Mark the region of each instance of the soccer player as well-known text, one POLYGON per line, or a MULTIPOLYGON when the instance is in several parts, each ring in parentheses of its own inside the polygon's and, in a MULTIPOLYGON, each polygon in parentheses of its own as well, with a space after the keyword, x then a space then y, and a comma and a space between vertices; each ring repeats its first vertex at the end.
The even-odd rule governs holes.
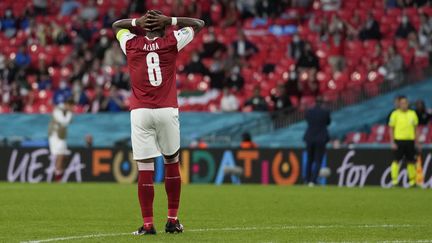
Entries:
POLYGON ((391 165, 391 174, 393 187, 398 185, 399 169, 399 162, 403 159, 406 161, 409 180, 409 185, 413 188, 416 184, 416 170, 415 166, 416 158, 416 143, 418 144, 416 133, 418 122, 418 118, 415 112, 409 109, 409 104, 408 99, 404 96, 399 97, 399 108, 391 113, 389 122, 390 130, 390 138, 392 142, 392 148, 394 151, 394 159, 391 165))
POLYGON ((180 137, 176 83, 176 59, 178 52, 184 48, 204 26, 204 21, 192 18, 176 17, 167 17, 158 11, 150 10, 142 17, 135 19, 127 19, 119 20, 113 23, 113 28, 122 50, 126 56, 130 73, 132 91, 130 100, 131 134, 133 157, 137 164, 139 172, 138 181, 138 195, 144 224, 134 233, 135 235, 156 234, 153 222, 153 207, 154 191, 153 182, 155 157, 163 155, 165 167, 165 186, 168 202, 168 216, 165 231, 171 233, 180 233, 184 230, 177 217, 180 199, 181 181, 179 170, 179 157, 180 137), (136 26, 146 30, 146 34, 142 36, 131 32, 136 26), (168 25, 177 26, 181 29, 165 34, 165 30, 168 25))
POLYGON ((53 157, 54 155, 55 162, 54 181, 61 181, 63 176, 64 168, 64 158, 68 153, 67 145, 66 140, 67 132, 67 128, 71 121, 73 116, 72 112, 73 104, 73 100, 71 99, 64 103, 60 104, 54 108, 51 119, 48 129, 49 145, 50 152, 53 157))

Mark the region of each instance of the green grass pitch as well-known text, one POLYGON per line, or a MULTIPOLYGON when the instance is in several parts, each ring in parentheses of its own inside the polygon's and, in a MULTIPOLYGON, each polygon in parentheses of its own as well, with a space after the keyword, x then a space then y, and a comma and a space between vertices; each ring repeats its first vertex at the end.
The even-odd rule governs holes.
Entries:
POLYGON ((415 189, 383 189, 374 187, 362 188, 316 187, 293 186, 289 187, 277 186, 243 185, 239 186, 189 185, 183 186, 180 214, 180 218, 185 227, 185 233, 177 235, 164 234, 166 207, 164 185, 156 185, 155 190, 155 221, 158 235, 136 237, 129 234, 139 226, 141 222, 136 189, 135 185, 104 183, 62 184, 18 184, 0 183, 0 242, 18 242, 36 240, 43 242, 123 242, 137 241, 156 242, 341 242, 432 242, 432 194, 431 190, 415 189))

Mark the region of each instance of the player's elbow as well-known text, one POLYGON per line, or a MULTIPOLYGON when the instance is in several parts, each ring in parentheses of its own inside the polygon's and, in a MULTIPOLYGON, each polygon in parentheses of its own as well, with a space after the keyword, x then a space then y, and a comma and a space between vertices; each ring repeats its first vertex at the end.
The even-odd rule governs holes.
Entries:
POLYGON ((205 24, 206 23, 202 20, 201 19, 197 19, 195 23, 194 30, 195 28, 195 32, 199 32, 200 31, 204 28, 205 24))

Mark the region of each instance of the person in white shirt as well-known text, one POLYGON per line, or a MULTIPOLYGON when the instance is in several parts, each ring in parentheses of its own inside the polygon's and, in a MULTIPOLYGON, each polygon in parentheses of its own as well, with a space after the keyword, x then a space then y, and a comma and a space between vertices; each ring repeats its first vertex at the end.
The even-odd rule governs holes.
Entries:
POLYGON ((63 176, 64 168, 64 158, 69 152, 67 148, 66 138, 67 136, 67 127, 71 122, 73 114, 72 111, 73 105, 73 101, 74 100, 70 99, 54 108, 48 130, 49 144, 50 153, 55 157, 55 181, 61 181, 63 176))
POLYGON ((223 96, 221 100, 220 107, 221 111, 226 112, 231 112, 238 111, 239 107, 239 102, 236 96, 227 88, 226 87, 223 91, 223 96))

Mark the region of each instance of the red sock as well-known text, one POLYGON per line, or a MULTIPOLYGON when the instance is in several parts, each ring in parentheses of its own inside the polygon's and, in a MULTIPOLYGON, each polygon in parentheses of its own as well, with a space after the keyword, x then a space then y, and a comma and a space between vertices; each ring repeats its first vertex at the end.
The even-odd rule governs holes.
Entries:
POLYGON ((178 211, 180 198, 181 188, 181 179, 179 169, 179 162, 175 162, 177 163, 171 163, 165 164, 165 189, 167 194, 168 202, 168 219, 176 220, 178 211))
POLYGON ((139 171, 138 182, 138 196, 140 204, 143 220, 143 224, 145 229, 153 225, 153 210, 154 190, 153 181, 154 171, 147 170, 145 171, 139 171))

